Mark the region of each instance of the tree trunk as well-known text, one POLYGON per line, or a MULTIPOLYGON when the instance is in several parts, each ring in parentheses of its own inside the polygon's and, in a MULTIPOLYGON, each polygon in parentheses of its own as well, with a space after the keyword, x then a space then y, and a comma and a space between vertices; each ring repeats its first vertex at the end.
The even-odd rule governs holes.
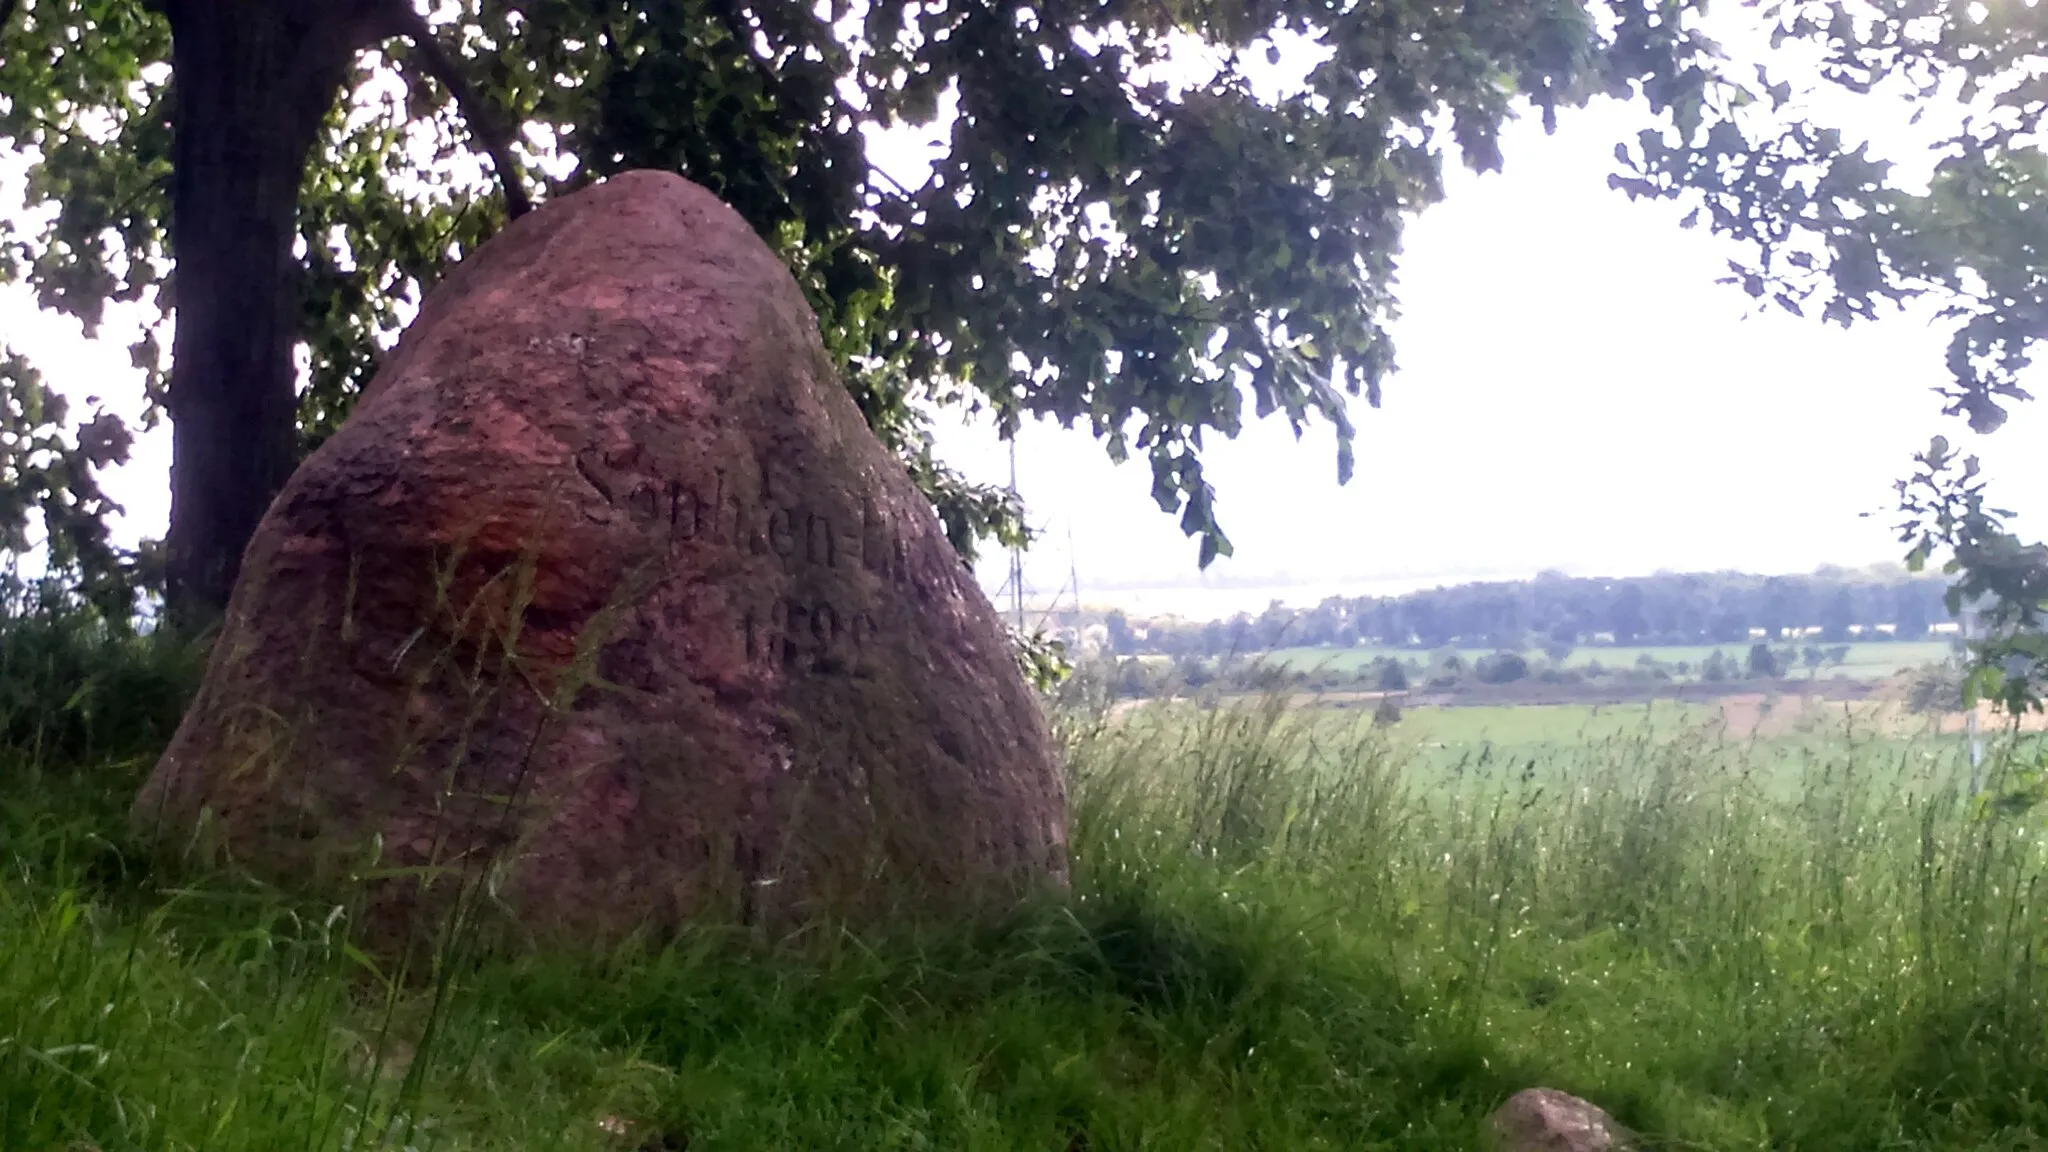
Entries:
POLYGON ((173 424, 172 504, 167 552, 167 612, 174 623, 196 626, 224 610, 246 546, 270 501, 294 467, 298 315, 293 252, 301 178, 325 117, 341 91, 356 51, 369 41, 364 15, 373 5, 337 0, 309 4, 256 0, 175 0, 165 5, 173 36, 173 165, 169 238, 175 265, 175 335, 167 405, 173 424))

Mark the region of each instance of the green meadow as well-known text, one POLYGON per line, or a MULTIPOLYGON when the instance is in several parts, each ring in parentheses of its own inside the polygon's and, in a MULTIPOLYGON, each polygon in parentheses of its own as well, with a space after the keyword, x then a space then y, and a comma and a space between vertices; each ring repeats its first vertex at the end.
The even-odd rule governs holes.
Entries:
POLYGON ((690 1149, 1182 1150, 1187 1149, 1473 1149, 1482 1118, 1514 1091, 1540 1083, 1592 1098, 1661 1149, 2028 1149, 2048 1146, 2048 1024, 2040 956, 2048 942, 2040 744, 1998 743, 1984 796, 1967 797, 1956 743, 1823 727, 1777 738, 1732 739, 1705 708, 1412 710, 1395 726, 1374 729, 1369 715, 1255 700, 1207 711, 1168 702, 1116 714, 1069 700, 1055 710, 1073 787, 1072 892, 967 925, 818 926, 784 939, 711 924, 686 939, 604 955, 445 956, 421 979, 398 980, 352 946, 348 916, 220 877, 170 884, 129 848, 121 812, 178 715, 195 654, 52 617, 0 622, 0 1149, 690 1149))

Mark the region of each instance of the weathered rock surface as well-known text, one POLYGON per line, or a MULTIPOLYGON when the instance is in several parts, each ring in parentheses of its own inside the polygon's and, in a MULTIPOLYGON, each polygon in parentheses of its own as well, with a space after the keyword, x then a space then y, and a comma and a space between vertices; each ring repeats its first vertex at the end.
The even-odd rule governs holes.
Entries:
POLYGON ((360 871, 374 849, 379 869, 447 868, 424 890, 417 875, 374 881, 370 909, 383 923, 414 930, 445 908, 456 874, 489 875, 490 901, 531 930, 601 938, 723 909, 756 918, 873 910, 886 892, 930 909, 983 906, 1065 878, 1065 793, 1042 715, 1017 670, 996 616, 903 470, 870 432, 824 355, 814 319, 791 276, 741 219, 706 191, 673 175, 635 171, 551 203, 511 225, 441 282, 346 424, 303 465, 273 504, 250 548, 201 691, 133 810, 141 825, 228 855, 241 867, 287 884, 325 884, 360 871))
POLYGON ((1629 1133, 1601 1108, 1580 1098, 1549 1088, 1531 1088, 1515 1094, 1494 1113, 1489 1123, 1494 1152, 1626 1152, 1633 1147, 1629 1133))

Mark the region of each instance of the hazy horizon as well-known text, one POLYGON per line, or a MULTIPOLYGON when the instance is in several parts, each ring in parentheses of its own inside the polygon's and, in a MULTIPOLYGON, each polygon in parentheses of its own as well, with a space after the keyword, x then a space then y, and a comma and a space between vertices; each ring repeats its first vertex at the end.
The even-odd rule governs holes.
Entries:
MULTIPOLYGON (((1468 584, 1526 582, 1552 571, 1574 579, 1623 580, 1670 575, 1734 572, 1755 577, 1810 576, 1832 569, 1858 573, 1881 568, 1902 573, 1905 567, 1894 560, 1845 566, 1823 563, 1802 571, 1760 571, 1732 568, 1661 569, 1640 572, 1580 571, 1557 569, 1403 573, 1378 576, 1297 577, 1287 573, 1218 575, 1202 572, 1185 578, 1156 581, 1107 580, 1093 584, 1082 574, 1077 596, 1069 579, 1052 586, 1036 586, 1026 577, 1026 619, 1052 611, 1069 609, 1118 610, 1137 617, 1175 617, 1188 620, 1226 619, 1241 612, 1254 615, 1276 602, 1290 608, 1308 609, 1333 596, 1348 599, 1397 596, 1468 584)), ((1007 616, 1012 606, 1006 579, 1007 552, 978 566, 978 581, 995 606, 1007 616)))

